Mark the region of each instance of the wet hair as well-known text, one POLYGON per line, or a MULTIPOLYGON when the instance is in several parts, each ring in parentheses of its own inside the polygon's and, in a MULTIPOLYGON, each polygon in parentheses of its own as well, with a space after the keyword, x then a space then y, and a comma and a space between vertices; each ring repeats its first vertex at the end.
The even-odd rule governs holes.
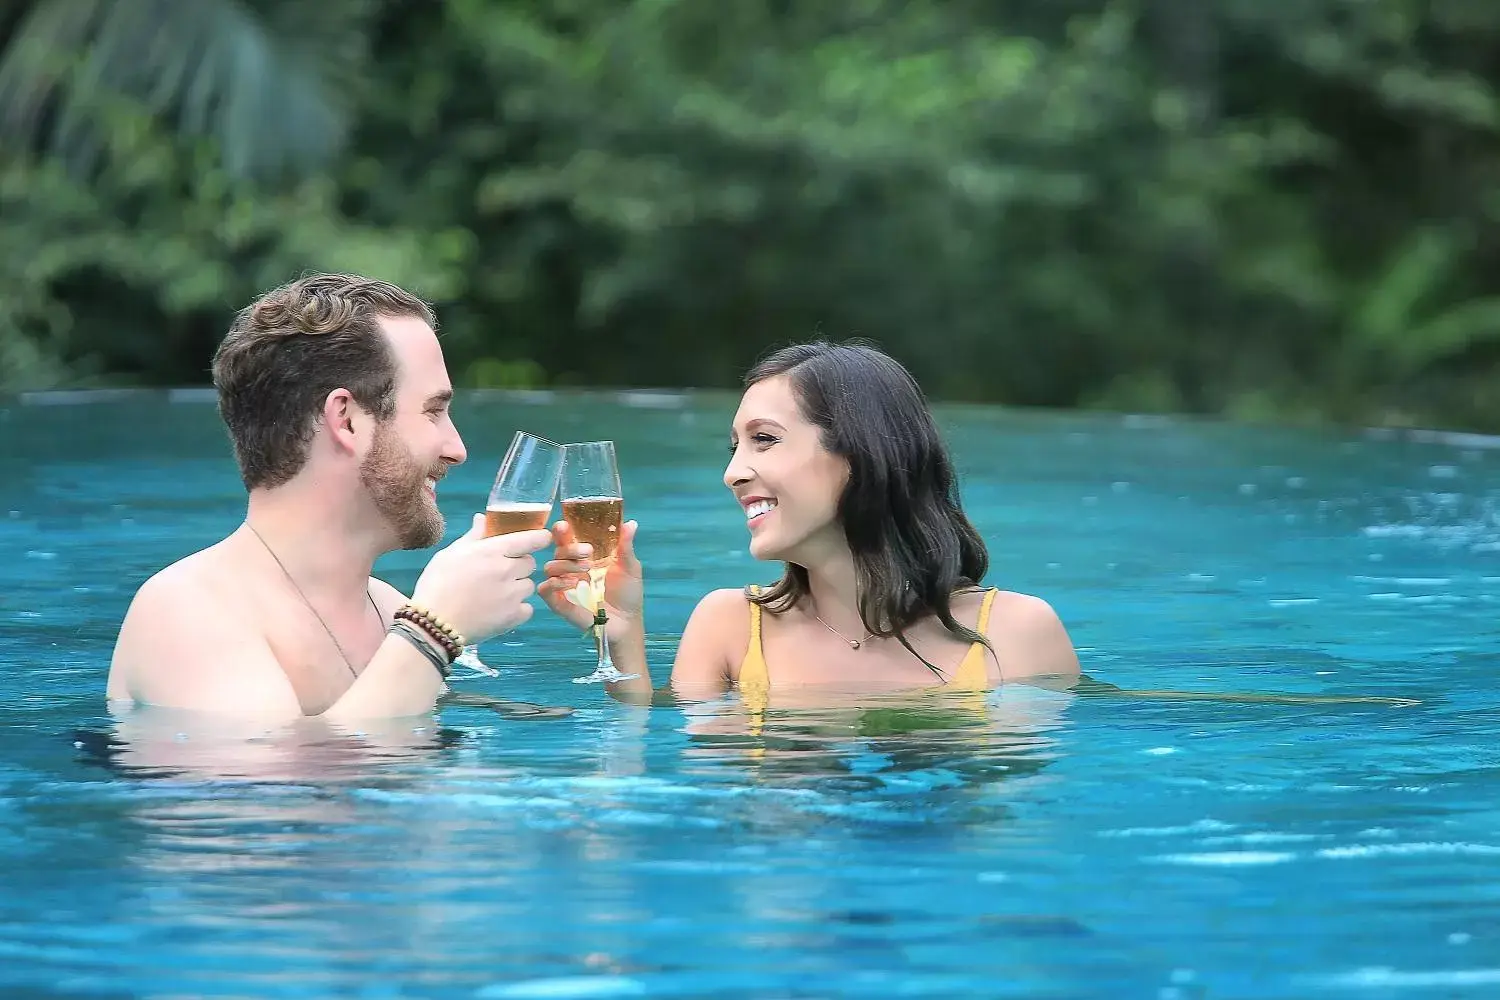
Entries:
POLYGON ((231 438, 246 489, 279 487, 292 479, 305 464, 318 417, 330 392, 345 387, 360 406, 382 423, 394 414, 397 373, 395 357, 379 324, 380 317, 417 317, 436 329, 436 319, 430 305, 391 283, 354 275, 316 273, 267 292, 238 313, 215 354, 212 368, 221 414, 231 438))
MULTIPOLYGON (((981 537, 962 510, 954 467, 921 388, 901 363, 864 341, 834 343, 819 341, 780 348, 753 367, 744 378, 745 389, 772 377, 787 376, 802 416, 820 429, 822 446, 849 462, 850 475, 837 504, 837 516, 854 561, 860 617, 868 633, 896 639, 940 677, 942 672, 914 650, 904 632, 915 623, 933 614, 953 636, 990 647, 986 637, 954 619, 950 600, 955 592, 975 589, 988 570, 988 552, 981 537)), ((810 595, 807 569, 789 562, 780 580, 751 599, 773 613, 786 612, 810 595)))

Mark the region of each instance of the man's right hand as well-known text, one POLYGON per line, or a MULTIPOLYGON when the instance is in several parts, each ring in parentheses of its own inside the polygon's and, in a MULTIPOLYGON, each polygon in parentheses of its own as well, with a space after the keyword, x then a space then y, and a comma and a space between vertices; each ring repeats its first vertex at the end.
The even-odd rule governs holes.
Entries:
POLYGON ((484 538, 484 516, 476 513, 470 531, 434 555, 416 583, 412 599, 461 633, 473 645, 517 627, 531 617, 534 608, 525 602, 536 590, 530 577, 537 567, 532 554, 552 543, 551 533, 541 529, 484 538))

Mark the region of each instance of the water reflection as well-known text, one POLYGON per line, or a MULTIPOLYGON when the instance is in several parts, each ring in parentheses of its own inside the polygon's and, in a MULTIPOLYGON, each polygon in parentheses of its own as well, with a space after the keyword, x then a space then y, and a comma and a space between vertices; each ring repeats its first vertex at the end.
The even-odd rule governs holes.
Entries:
MULTIPOLYGON (((523 968, 545 975, 640 969, 622 936, 631 920, 650 918, 627 903, 646 888, 628 864, 651 851, 653 838, 590 821, 591 795, 539 790, 527 770, 492 766, 477 758, 483 742, 464 730, 415 719, 349 728, 311 719, 272 729, 189 713, 147 709, 117 715, 108 727, 73 734, 82 760, 127 781, 93 785, 95 798, 112 801, 116 883, 127 892, 132 935, 170 943, 180 968, 172 980, 180 995, 215 993, 232 967, 246 996, 359 981, 375 967, 391 970, 444 967, 428 981, 474 990, 491 981, 496 966, 523 968), (523 926, 536 898, 573 899, 565 930, 548 933, 523 926), (481 932, 487 926, 518 928, 493 941, 481 932)), ((618 741, 626 748, 640 745, 639 732, 627 727, 618 741)), ((476 695, 458 702, 467 708, 496 708, 476 695)), ((526 725, 528 743, 539 730, 526 725)))
POLYGON ((1065 728, 1067 711, 1075 697, 1071 692, 1026 685, 1009 685, 982 695, 937 691, 911 695, 857 695, 817 688, 778 693, 778 706, 760 711, 736 696, 683 707, 688 744, 683 751, 683 765, 736 767, 757 783, 806 783, 827 788, 929 788, 1013 779, 1040 773, 1057 755, 1057 732, 1065 728))
MULTIPOLYGON (((289 783, 357 782, 398 772, 407 767, 433 766, 453 757, 448 752, 474 742, 465 730, 444 726, 432 718, 373 720, 358 724, 339 724, 312 717, 276 727, 248 720, 146 706, 111 712, 108 726, 74 731, 74 741, 84 760, 127 778, 186 778, 211 781, 289 783)), ((573 714, 574 709, 498 698, 471 692, 449 692, 439 706, 482 709, 511 721, 562 719, 573 714)))
POLYGON ((269 727, 261 723, 158 708, 140 708, 115 714, 109 727, 74 732, 75 745, 85 761, 104 767, 122 777, 282 784, 358 782, 401 765, 437 763, 443 753, 462 744, 466 734, 428 721, 380 721, 357 727, 334 724, 322 719, 303 719, 291 724, 269 727))

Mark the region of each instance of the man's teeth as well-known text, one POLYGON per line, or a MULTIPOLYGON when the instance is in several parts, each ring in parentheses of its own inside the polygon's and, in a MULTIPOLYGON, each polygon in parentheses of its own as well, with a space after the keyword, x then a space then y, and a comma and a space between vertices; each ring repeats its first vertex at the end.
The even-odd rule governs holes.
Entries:
POLYGON ((428 477, 425 482, 426 488, 435 493, 437 488, 437 479, 434 477, 428 477))
POLYGON ((777 506, 776 501, 768 500, 763 500, 752 503, 745 508, 747 520, 768 512, 777 506))

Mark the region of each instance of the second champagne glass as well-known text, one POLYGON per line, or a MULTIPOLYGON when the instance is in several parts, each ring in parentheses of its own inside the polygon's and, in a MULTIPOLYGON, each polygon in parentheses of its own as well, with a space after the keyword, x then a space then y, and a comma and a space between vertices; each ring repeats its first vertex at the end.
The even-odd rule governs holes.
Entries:
POLYGON ((562 444, 519 430, 514 436, 489 495, 486 507, 486 537, 528 530, 544 529, 553 505, 563 468, 565 452, 562 444))
POLYGON ((595 614, 593 628, 598 656, 597 667, 591 675, 574 679, 576 684, 630 679, 615 668, 610 656, 605 628, 607 619, 604 603, 605 577, 616 556, 623 519, 623 498, 613 441, 566 444, 562 492, 562 513, 577 539, 592 546, 593 554, 589 576, 590 608, 595 614))
MULTIPOLYGON (((488 497, 485 512, 485 536, 489 537, 527 530, 544 529, 551 512, 562 472, 565 451, 562 444, 519 430, 514 436, 500 467, 488 497)), ((466 646, 456 662, 487 676, 498 676, 499 672, 479 659, 477 646, 466 646)))

